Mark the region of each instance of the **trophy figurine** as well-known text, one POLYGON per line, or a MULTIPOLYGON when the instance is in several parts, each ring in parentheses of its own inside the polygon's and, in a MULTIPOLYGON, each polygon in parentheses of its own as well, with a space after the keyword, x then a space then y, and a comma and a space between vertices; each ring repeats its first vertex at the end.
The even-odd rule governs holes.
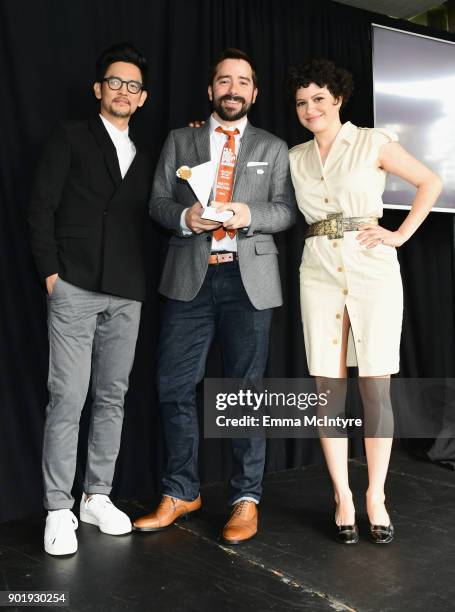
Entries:
POLYGON ((216 164, 211 161, 192 167, 182 166, 175 172, 177 177, 188 182, 196 197, 203 207, 204 211, 201 218, 216 221, 223 223, 233 216, 233 212, 229 210, 219 213, 210 205, 209 200, 213 185, 216 169, 216 164))

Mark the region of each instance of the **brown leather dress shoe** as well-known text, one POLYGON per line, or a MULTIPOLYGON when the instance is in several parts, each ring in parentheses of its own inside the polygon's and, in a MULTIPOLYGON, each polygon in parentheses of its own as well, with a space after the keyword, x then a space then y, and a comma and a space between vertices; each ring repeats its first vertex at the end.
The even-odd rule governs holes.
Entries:
POLYGON ((173 526, 174 521, 178 518, 186 515, 197 510, 201 507, 201 498, 199 495, 194 501, 187 501, 168 496, 163 496, 157 508, 151 513, 138 518, 133 523, 133 529, 137 531, 150 532, 155 532, 162 531, 173 526))
POLYGON ((221 541, 226 544, 238 544, 249 540, 255 536, 257 532, 258 516, 257 504, 248 500, 242 500, 235 504, 229 519, 224 528, 222 534, 221 541))

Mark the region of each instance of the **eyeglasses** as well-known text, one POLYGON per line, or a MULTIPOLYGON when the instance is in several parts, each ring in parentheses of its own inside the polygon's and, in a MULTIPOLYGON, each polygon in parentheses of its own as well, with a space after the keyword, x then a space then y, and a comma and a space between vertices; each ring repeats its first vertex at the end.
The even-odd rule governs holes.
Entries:
POLYGON ((142 83, 134 80, 125 81, 117 77, 107 77, 102 80, 107 83, 110 89, 115 91, 121 89, 125 83, 128 91, 133 94, 138 94, 142 89, 142 83))

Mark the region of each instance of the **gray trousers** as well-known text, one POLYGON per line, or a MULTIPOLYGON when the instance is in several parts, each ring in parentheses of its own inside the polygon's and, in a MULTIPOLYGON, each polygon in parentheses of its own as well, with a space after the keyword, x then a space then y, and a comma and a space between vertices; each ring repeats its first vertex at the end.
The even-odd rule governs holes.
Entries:
POLYGON ((83 490, 88 494, 100 493, 108 495, 111 490, 116 460, 119 451, 123 418, 124 399, 133 362, 140 318, 141 302, 81 289, 58 278, 52 294, 48 299, 49 367, 48 383, 49 401, 46 411, 43 450, 44 507, 49 510, 71 508, 75 502, 71 492, 75 476, 80 415, 86 399, 91 376, 91 394, 92 398, 87 463, 83 490))

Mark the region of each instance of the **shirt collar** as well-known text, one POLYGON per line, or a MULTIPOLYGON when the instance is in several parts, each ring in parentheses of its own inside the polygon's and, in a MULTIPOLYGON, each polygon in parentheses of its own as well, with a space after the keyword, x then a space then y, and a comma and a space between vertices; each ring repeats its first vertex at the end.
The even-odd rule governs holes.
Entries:
POLYGON ((339 133, 339 140, 343 140, 351 144, 354 142, 357 135, 358 128, 353 124, 349 121, 348 121, 341 126, 339 133))
POLYGON ((231 130, 238 129, 240 133, 239 136, 241 138, 248 122, 246 115, 240 123, 235 126, 231 126, 227 127, 219 122, 211 114, 210 119, 210 129, 212 133, 219 126, 225 129, 231 130))
POLYGON ((124 139, 128 139, 129 135, 129 126, 124 130, 120 130, 109 121, 102 115, 100 113, 100 117, 103 123, 111 138, 118 141, 124 139))

